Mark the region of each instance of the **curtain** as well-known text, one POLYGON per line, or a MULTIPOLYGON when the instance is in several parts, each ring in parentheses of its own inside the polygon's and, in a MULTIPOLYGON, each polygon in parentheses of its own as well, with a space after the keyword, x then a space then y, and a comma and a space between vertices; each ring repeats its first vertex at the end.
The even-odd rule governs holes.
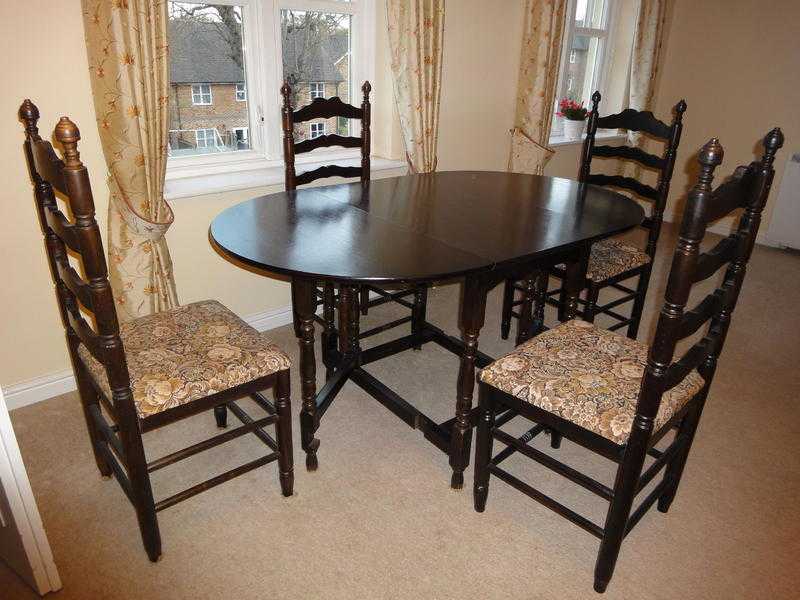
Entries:
MULTIPOLYGON (((632 50, 629 91, 629 107, 641 111, 652 110, 656 79, 658 74, 659 62, 665 27, 667 0, 641 0, 632 50)), ((636 178, 641 168, 629 162, 622 164, 621 171, 636 178)), ((638 146, 642 145, 643 139, 637 132, 628 132, 628 145, 638 146)))
POLYGON ((444 29, 445 0, 386 0, 388 26, 395 99, 400 119, 408 163, 412 172, 431 172, 436 170, 442 63, 442 45, 444 29))
POLYGON ((554 152, 548 145, 553 116, 560 68, 561 47, 566 15, 567 0, 526 0, 515 121, 515 125, 512 134, 509 170, 542 174, 545 165, 554 152))
POLYGON ((85 33, 94 103, 101 143, 109 172, 108 181, 110 192, 107 239, 110 277, 119 317, 123 321, 171 308, 178 304, 170 255, 164 235, 175 218, 163 195, 166 168, 169 112, 169 73, 167 27, 167 0, 82 0, 85 33))

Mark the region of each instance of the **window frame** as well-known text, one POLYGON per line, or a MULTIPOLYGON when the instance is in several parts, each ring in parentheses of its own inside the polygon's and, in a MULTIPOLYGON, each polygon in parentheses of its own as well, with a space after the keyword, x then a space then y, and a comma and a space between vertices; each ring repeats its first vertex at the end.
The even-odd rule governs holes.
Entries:
POLYGON ((309 83, 309 97, 311 101, 317 98, 325 98, 325 81, 314 81, 309 83), (321 86, 321 90, 314 87, 316 86, 321 86), (314 95, 315 93, 320 95, 314 95))
POLYGON ((246 81, 244 82, 235 84, 234 93, 235 100, 238 102, 247 102, 247 86, 246 81), (242 96, 244 97, 240 97, 240 93, 242 96))
POLYGON ((209 106, 213 105, 213 92, 211 83, 192 83, 191 86, 192 106, 209 106), (207 94, 203 91, 203 87, 208 87, 208 102, 203 101, 203 97, 207 94), (200 101, 195 101, 196 96, 200 98, 200 101), (195 92, 195 87, 199 88, 199 92, 195 92))
MULTIPOLYGON (((341 13, 351 15, 351 103, 359 105, 361 82, 368 80, 375 86, 375 0, 353 0, 346 2, 335 0, 203 0, 203 3, 241 6, 243 15, 243 47, 248 104, 250 149, 231 152, 169 157, 167 167, 167 182, 187 179, 203 175, 216 176, 268 168, 283 168, 280 86, 283 82, 280 11, 286 9, 341 13)), ((322 159, 331 160, 356 158, 359 154, 357 149, 321 148, 297 158, 297 164, 318 162, 322 159)), ((353 122, 351 135, 360 135, 360 122, 353 122)))
POLYGON ((556 97, 554 101, 555 106, 553 120, 549 139, 558 141, 563 135, 563 122, 554 115, 558 110, 558 103, 561 98, 567 97, 567 84, 570 76, 568 75, 569 65, 575 63, 570 60, 574 36, 579 35, 584 35, 601 38, 602 43, 598 51, 598 61, 599 67, 593 74, 591 89, 600 91, 601 95, 605 95, 607 81, 610 68, 613 61, 613 52, 609 48, 609 42, 614 39, 618 18, 621 3, 617 0, 605 0, 602 28, 577 27, 575 17, 577 6, 577 0, 568 0, 565 28, 562 37, 561 57, 556 97))
POLYGON ((195 134, 196 148, 209 148, 209 132, 211 132, 211 140, 213 144, 218 133, 216 128, 198 128, 194 130, 195 134), (203 131, 203 146, 200 145, 200 140, 199 133, 203 131))
POLYGON ((309 139, 315 139, 322 136, 326 135, 326 131, 327 129, 325 120, 320 122, 313 122, 309 123, 309 139), (314 135, 315 126, 322 126, 322 131, 316 135, 314 135))

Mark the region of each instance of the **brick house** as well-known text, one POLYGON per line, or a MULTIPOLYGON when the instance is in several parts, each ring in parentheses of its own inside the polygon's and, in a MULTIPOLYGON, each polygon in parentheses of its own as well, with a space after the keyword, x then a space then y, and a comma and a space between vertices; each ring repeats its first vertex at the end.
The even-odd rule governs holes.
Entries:
MULTIPOLYGON (((249 121, 247 92, 243 67, 231 57, 234 53, 214 23, 185 19, 175 19, 170 22, 170 155, 206 153, 249 148, 249 121)), ((314 44, 315 48, 308 49, 303 29, 284 37, 283 67, 289 81, 293 83, 295 108, 308 103, 314 98, 340 96, 346 101, 349 97, 349 58, 347 34, 328 36, 314 44)), ((339 123, 336 118, 316 120, 298 125, 295 134, 297 141, 331 133, 347 133, 347 120, 339 123)))

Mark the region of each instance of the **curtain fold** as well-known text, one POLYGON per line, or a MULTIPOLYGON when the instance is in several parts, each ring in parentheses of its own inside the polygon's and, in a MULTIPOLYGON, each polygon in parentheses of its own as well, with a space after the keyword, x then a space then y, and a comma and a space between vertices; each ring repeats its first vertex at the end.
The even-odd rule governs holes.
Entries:
POLYGON ((395 100, 399 115, 408 163, 412 172, 431 172, 436 170, 442 63, 442 47, 444 28, 445 0, 386 0, 387 17, 395 100))
POLYGON ((166 0, 82 0, 85 33, 94 103, 102 147, 109 172, 108 181, 110 192, 107 240, 110 278, 120 319, 126 320, 164 310, 178 305, 170 255, 164 235, 175 218, 163 195, 166 169, 169 114, 169 70, 167 33, 168 19, 166 0))
POLYGON ((512 133, 509 170, 514 171, 542 174, 545 165, 554 152, 548 145, 554 110, 559 76, 562 40, 565 24, 567 0, 526 0, 525 6, 522 45, 514 126, 512 133))
MULTIPOLYGON (((660 57, 665 28, 667 0, 641 0, 632 50, 629 89, 629 108, 641 111, 652 110, 656 81, 660 64, 660 57)), ((635 177, 641 169, 637 165, 622 163, 620 172, 635 177)), ((641 146, 644 141, 638 132, 628 132, 628 145, 641 146)))

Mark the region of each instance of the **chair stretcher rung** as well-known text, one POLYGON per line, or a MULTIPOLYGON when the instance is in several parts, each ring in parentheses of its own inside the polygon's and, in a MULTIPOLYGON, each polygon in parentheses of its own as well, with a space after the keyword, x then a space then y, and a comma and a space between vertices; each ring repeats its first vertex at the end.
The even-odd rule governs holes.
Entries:
MULTIPOLYGON (((519 441, 526 444, 546 429, 543 425, 537 424, 516 439, 519 441)), ((492 460, 494 464, 498 465, 516 452, 518 450, 510 445, 497 454, 492 460)), ((495 427, 499 427, 499 420, 495 423, 495 427)), ((517 415, 512 414, 512 418, 517 415)), ((513 413, 513 411, 508 411, 509 413, 513 413)), ((507 412, 504 417, 508 415, 507 412)))
POLYGON ((666 487, 670 482, 666 479, 661 481, 642 502, 631 515, 627 522, 625 532, 626 537, 630 532, 641 519, 647 511, 658 499, 666 487))
POLYGON ((678 436, 656 459, 641 476, 636 489, 636 493, 638 493, 647 486, 650 482, 675 455, 682 446, 684 442, 683 438, 678 436))
POLYGON ((620 329, 632 323, 633 319, 627 318, 629 319, 624 319, 617 323, 606 328, 610 331, 614 331, 618 329, 620 329))
POLYGON ((106 463, 110 466, 115 477, 131 503, 135 504, 131 482, 119 461, 110 449, 108 445, 98 440, 96 446, 105 459, 106 463))
POLYGON ((604 305, 600 306, 596 308, 596 312, 605 312, 608 310, 631 301, 635 299, 637 295, 636 294, 632 294, 614 300, 604 305))
MULTIPOLYGON (((245 425, 249 425, 253 423, 252 417, 234 402, 231 402, 226 405, 236 417, 245 425)), ((251 431, 257 437, 266 445, 274 451, 278 451, 278 444, 269 434, 262 429, 256 428, 251 431)))
POLYGON ((163 510, 236 477, 264 465, 274 461, 279 457, 279 453, 275 452, 230 470, 164 499, 155 504, 155 509, 157 512, 163 510))
POLYGON ((526 495, 569 520, 590 533, 601 539, 604 535, 604 530, 600 527, 586 518, 532 487, 497 466, 490 463, 488 468, 492 474, 526 495))
MULTIPOLYGON (((548 468, 556 472, 577 484, 609 501, 613 496, 613 492, 610 488, 563 463, 532 447, 503 431, 496 429, 492 432, 494 438, 548 468)), ((493 464, 497 464, 494 459, 493 464)))
POLYGON ((252 432, 258 428, 274 424, 277 420, 277 416, 268 416, 263 418, 230 430, 177 451, 148 463, 147 467, 149 472, 155 471, 192 456, 201 452, 212 448, 252 432))

